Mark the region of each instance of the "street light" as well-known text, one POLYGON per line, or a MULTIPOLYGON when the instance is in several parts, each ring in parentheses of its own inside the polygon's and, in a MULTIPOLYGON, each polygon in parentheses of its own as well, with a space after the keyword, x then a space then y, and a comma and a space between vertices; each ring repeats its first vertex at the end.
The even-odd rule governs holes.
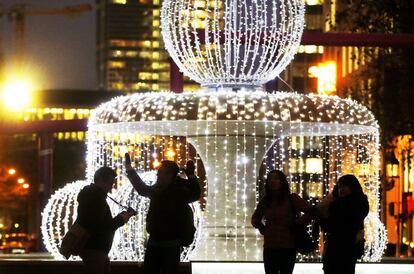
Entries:
POLYGON ((2 88, 1 97, 3 105, 9 110, 16 112, 20 111, 26 107, 29 106, 32 100, 32 93, 33 89, 32 85, 28 80, 20 78, 16 78, 11 80, 10 80, 5 83, 2 88))
POLYGON ((168 149, 166 153, 166 158, 169 160, 174 160, 174 158, 176 154, 173 149, 168 149))
POLYGON ((16 181, 20 184, 22 184, 26 181, 25 180, 24 178, 20 178, 16 181))
POLYGON ((11 167, 8 171, 8 174, 11 175, 15 175, 16 173, 16 169, 12 168, 11 167))
POLYGON ((386 176, 390 179, 392 180, 400 178, 399 177, 399 162, 397 158, 396 160, 395 153, 393 152, 391 152, 391 157, 387 160, 386 165, 386 176))

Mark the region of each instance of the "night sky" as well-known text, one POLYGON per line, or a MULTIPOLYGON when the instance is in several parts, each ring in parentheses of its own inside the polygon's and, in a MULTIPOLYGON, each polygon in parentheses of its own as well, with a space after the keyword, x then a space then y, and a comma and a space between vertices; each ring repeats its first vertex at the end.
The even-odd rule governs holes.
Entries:
MULTIPOLYGON (((40 88, 51 89, 67 88, 74 89, 96 89, 95 46, 96 34, 95 25, 96 27, 95 0, 0 0, 0 8, 7 8, 14 4, 18 4, 23 3, 28 4, 28 8, 59 7, 88 3, 93 6, 93 10, 89 12, 83 13, 75 17, 61 16, 30 16, 26 17, 26 33, 25 54, 26 70, 36 72, 32 75, 40 88)), ((3 16, 0 20, 0 49, 5 56, 6 66, 6 70, 11 61, 14 44, 13 36, 14 34, 14 25, 3 16)))

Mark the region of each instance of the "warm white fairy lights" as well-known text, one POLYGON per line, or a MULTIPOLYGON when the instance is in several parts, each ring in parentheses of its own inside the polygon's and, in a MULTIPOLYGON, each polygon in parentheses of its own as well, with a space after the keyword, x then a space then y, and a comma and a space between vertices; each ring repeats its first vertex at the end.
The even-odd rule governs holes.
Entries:
POLYGON ((283 71, 293 58, 299 47, 304 24, 304 1, 298 0, 214 0, 210 1, 188 0, 164 0, 161 11, 161 25, 164 42, 167 50, 174 61, 186 75, 205 86, 242 85, 260 85, 274 79, 283 71))
POLYGON ((76 220, 77 214, 77 196, 80 190, 88 184, 86 181, 77 181, 68 184, 54 193, 49 200, 42 213, 42 219, 41 230, 45 247, 55 258, 60 259, 65 259, 59 252, 60 243, 72 224, 76 220))
MULTIPOLYGON (((382 254, 385 239, 378 215, 378 125, 371 113, 364 107, 352 100, 326 96, 304 95, 293 93, 266 93, 261 91, 249 92, 243 89, 237 91, 218 89, 185 94, 157 93, 138 94, 117 98, 97 108, 91 118, 89 128, 88 153, 89 179, 100 163, 109 163, 113 166, 122 166, 122 146, 129 150, 140 147, 166 151, 170 145, 183 142, 181 155, 187 155, 189 146, 193 147, 204 165, 208 184, 203 229, 199 246, 191 255, 192 259, 223 260, 261 260, 261 239, 250 225, 250 217, 263 188, 256 184, 264 180, 260 167, 264 165, 266 171, 276 167, 286 171, 292 183, 292 190, 311 199, 314 204, 328 192, 341 174, 352 173, 358 175, 370 200, 370 217, 371 229, 376 231, 367 243, 366 260, 378 260, 378 254, 382 254), (367 175, 359 176, 360 157, 365 159, 363 164, 369 166, 367 175), (132 140, 118 137, 125 133, 137 135, 132 140), (360 146, 368 148, 370 152, 361 155, 360 146), (173 111, 187 107, 186 113, 173 111), (154 139, 160 141, 154 145, 154 139)), ((150 168, 140 153, 134 158, 136 166, 150 168)))

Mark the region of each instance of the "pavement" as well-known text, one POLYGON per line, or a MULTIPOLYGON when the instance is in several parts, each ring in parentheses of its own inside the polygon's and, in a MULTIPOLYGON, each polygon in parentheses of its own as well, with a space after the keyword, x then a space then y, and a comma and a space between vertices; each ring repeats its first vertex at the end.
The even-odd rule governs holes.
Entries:
MULTIPOLYGON (((264 274, 262 262, 192 262, 191 266, 192 270, 192 274, 264 274)), ((358 263, 356 269, 356 274, 414 274, 414 258, 406 258, 384 257, 381 263, 358 263)), ((53 260, 52 256, 48 253, 32 253, 30 254, 0 254, 0 270, 2 265, 13 262, 25 266, 44 264, 50 264, 60 268, 65 268, 66 262, 53 260)), ((294 274, 323 274, 321 263, 297 263, 295 267, 294 274)), ((122 269, 138 268, 138 264, 134 262, 120 262, 118 261, 113 263, 113 270, 122 269)), ((67 263, 67 265, 75 266, 80 264, 72 261, 67 263)), ((129 271, 120 271, 123 273, 129 273, 129 271)), ((117 271, 112 271, 112 273, 117 274, 117 271)))

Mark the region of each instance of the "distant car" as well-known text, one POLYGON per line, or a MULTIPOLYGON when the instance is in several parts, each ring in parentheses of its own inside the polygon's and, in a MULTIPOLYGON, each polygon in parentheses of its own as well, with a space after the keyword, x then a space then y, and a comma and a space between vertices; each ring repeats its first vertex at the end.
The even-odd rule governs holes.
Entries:
POLYGON ((33 250, 33 241, 29 235, 25 233, 13 233, 9 234, 5 234, 2 241, 0 248, 0 252, 2 253, 13 254, 26 254, 33 250))

